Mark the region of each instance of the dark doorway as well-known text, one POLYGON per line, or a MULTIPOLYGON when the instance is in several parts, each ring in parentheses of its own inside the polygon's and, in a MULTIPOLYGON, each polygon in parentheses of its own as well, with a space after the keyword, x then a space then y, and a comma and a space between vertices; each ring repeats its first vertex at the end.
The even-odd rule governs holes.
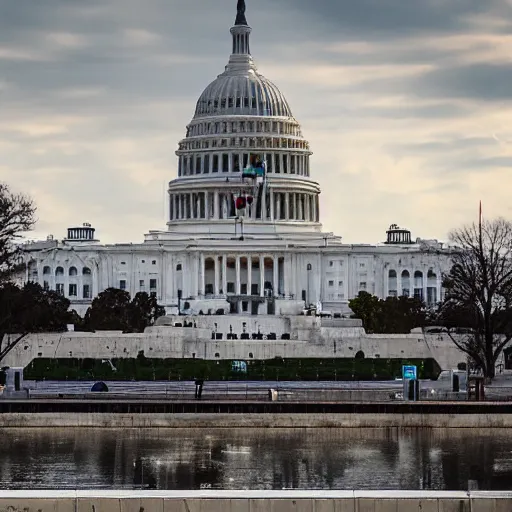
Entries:
POLYGON ((259 302, 254 300, 252 301, 251 302, 251 315, 258 315, 259 302))
POLYGON ((504 350, 505 368, 506 370, 512 369, 512 347, 510 347, 504 350))
POLYGON ((20 373, 22 372, 16 371, 15 374, 15 391, 20 391, 21 387, 20 380, 20 373))

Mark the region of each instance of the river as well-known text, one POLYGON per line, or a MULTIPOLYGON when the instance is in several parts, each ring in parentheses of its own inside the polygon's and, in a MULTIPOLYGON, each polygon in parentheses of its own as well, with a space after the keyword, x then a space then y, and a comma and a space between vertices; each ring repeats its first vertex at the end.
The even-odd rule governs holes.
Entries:
POLYGON ((3 429, 0 443, 0 485, 5 489, 148 489, 174 490, 210 488, 219 489, 394 489, 467 490, 469 480, 477 481, 480 490, 512 490, 512 434, 511 430, 437 429, 265 429, 202 430, 152 429, 127 430, 88 429, 3 429))

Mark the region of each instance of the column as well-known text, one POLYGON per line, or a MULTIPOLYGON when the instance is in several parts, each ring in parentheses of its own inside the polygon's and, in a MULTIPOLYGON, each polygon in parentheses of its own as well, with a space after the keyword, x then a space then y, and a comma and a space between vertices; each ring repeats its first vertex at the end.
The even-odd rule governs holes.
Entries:
POLYGON ((218 255, 215 256, 214 265, 214 292, 215 296, 219 296, 220 293, 219 288, 219 259, 218 255))
POLYGON ((273 223, 274 219, 274 205, 275 207, 274 198, 274 193, 273 189, 270 189, 270 212, 270 219, 273 223))
POLYGON ((277 195, 277 199, 276 208, 277 210, 276 215, 276 219, 279 220, 281 219, 281 195, 280 191, 277 195))
POLYGON ((308 222, 310 222, 311 218, 310 217, 310 197, 312 197, 308 194, 306 194, 305 197, 305 220, 308 222))
POLYGON ((267 219, 267 215, 266 196, 266 192, 264 187, 263 189, 261 207, 261 218, 262 220, 266 220, 267 219))
MULTIPOLYGON (((92 282, 91 299, 94 299, 99 293, 99 278, 97 265, 93 263, 92 270, 92 282)), ((49 285, 53 291, 55 289, 55 275, 53 271, 51 277, 49 281, 49 285)))
POLYGON ((194 208, 193 193, 190 193, 189 196, 190 210, 190 214, 189 218, 192 219, 194 218, 194 208))
POLYGON ((201 253, 200 256, 200 260, 199 277, 200 279, 199 296, 204 297, 205 295, 205 257, 203 253, 201 253))
POLYGON ((247 293, 248 295, 252 295, 252 255, 248 255, 250 256, 247 256, 247 293))
POLYGON ((278 281, 278 271, 279 259, 277 255, 273 255, 273 293, 274 297, 277 297, 278 295, 279 282, 278 281))
POLYGON ((240 256, 236 256, 236 285, 235 292, 236 290, 236 295, 240 295, 241 291, 241 285, 240 266, 240 256))
POLYGON ((232 153, 228 153, 228 168, 230 175, 233 171, 233 157, 232 153))
POLYGON ((441 270, 439 269, 436 273, 436 301, 440 303, 443 298, 442 297, 442 283, 441 270))
POLYGON ((290 267, 289 256, 285 254, 284 258, 283 267, 284 293, 285 297, 289 297, 290 293, 290 267))
POLYGON ((427 303, 427 293, 428 277, 427 279, 428 273, 428 269, 424 268, 423 271, 422 283, 423 287, 423 302, 427 303))
POLYGON ((285 214, 284 218, 285 220, 289 220, 289 211, 290 195, 287 191, 285 194, 285 214))
POLYGON ((264 297, 264 271, 265 273, 264 264, 264 256, 260 256, 259 261, 260 261, 259 265, 260 269, 260 297, 264 297))
POLYGON ((398 297, 402 296, 402 282, 401 269, 398 269, 397 272, 397 295, 398 297))
POLYGON ((205 203, 205 219, 209 219, 210 218, 209 211, 209 192, 207 188, 204 193, 205 203))
POLYGON ((298 197, 298 220, 304 220, 303 217, 303 200, 304 196, 303 194, 299 194, 298 197))
POLYGON ((280 160, 280 165, 281 173, 285 173, 284 162, 283 155, 281 152, 278 156, 280 160))
POLYGON ((227 293, 227 256, 223 254, 222 259, 222 292, 225 296, 227 293))
POLYGON ((219 195, 218 191, 215 191, 214 194, 214 219, 218 220, 219 218, 219 195))

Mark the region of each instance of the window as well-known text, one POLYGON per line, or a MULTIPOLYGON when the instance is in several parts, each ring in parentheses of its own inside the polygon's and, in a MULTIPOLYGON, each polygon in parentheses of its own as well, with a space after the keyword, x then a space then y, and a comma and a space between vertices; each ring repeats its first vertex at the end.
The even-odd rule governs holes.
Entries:
POLYGON ((119 285, 119 289, 124 290, 126 290, 126 280, 120 280, 119 285))
POLYGON ((342 300, 343 298, 344 300, 344 295, 343 293, 339 293, 338 295, 338 299, 342 300))
POLYGON ((121 260, 121 265, 126 265, 126 262, 122 261, 121 260))
POLYGON ((72 266, 74 267, 70 267, 69 272, 69 276, 77 276, 78 273, 76 267, 72 266))
POLYGON ((329 287, 333 287, 334 285, 334 281, 332 280, 331 279, 328 283, 329 287))
POLYGON ((182 269, 182 264, 177 264, 176 269, 176 271, 181 271, 182 269))
POLYGON ((44 281, 43 285, 43 289, 47 291, 50 289, 49 284, 49 282, 48 281, 44 281))
POLYGON ((360 263, 359 266, 361 268, 365 268, 365 263, 360 263))
POLYGON ((84 267, 82 272, 84 276, 85 275, 91 275, 91 269, 87 267, 84 267))
POLYGON ((141 260, 141 264, 142 262, 144 265, 145 261, 146 260, 141 260))
POLYGON ((63 296, 64 294, 64 284, 62 283, 57 283, 56 286, 56 291, 58 294, 63 296))
POLYGON ((60 266, 56 268, 56 270, 55 274, 58 276, 62 276, 64 275, 64 271, 63 267, 60 267, 60 266))
POLYGON ((76 297, 77 295, 77 284, 72 283, 70 284, 69 285, 69 296, 72 297, 76 297))
POLYGON ((365 290, 367 289, 367 283, 365 282, 360 282, 359 285, 359 289, 364 291, 365 290))
POLYGON ((338 283, 338 287, 340 287, 340 288, 344 286, 344 285, 343 281, 339 281, 338 283))
POLYGON ((43 269, 43 273, 44 275, 48 275, 51 274, 51 268, 49 266, 45 266, 43 269))
POLYGON ((329 266, 332 267, 333 267, 334 263, 333 261, 329 261, 329 266))
POLYGON ((145 283, 144 280, 139 280, 139 287, 142 291, 145 287, 145 283))
POLYGON ((343 266, 343 260, 340 260, 339 263, 340 266, 343 266))
POLYGON ((152 265, 156 265, 157 261, 156 263, 156 260, 152 260, 152 265))
POLYGON ((227 293, 235 293, 235 286, 233 282, 228 282, 227 285, 227 293))
POLYGON ((83 286, 83 297, 84 299, 88 299, 92 297, 91 296, 90 285, 86 285, 88 284, 84 285, 83 286))
POLYGON ((152 290, 156 290, 157 286, 157 279, 150 279, 150 289, 152 290))

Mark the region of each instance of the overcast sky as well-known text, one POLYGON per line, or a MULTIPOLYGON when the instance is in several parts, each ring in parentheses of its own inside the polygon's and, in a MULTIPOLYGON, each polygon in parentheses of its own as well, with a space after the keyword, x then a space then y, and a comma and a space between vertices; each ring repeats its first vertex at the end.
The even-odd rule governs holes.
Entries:
MULTIPOLYGON (((325 230, 341 235, 346 243, 373 243, 383 241, 387 227, 394 222, 410 229, 415 237, 445 239, 449 229, 477 219, 479 199, 483 201, 484 216, 512 218, 512 0, 247 0, 247 20, 253 28, 251 48, 260 72, 280 86, 314 151, 311 165, 312 177, 322 185, 321 215, 325 230)), ((225 68, 231 47, 229 30, 235 19, 237 0, 0 0, 0 180, 34 197, 38 207, 38 225, 31 237, 64 236, 67 227, 92 222, 102 242, 139 242, 148 230, 165 229, 165 191, 167 182, 176 177, 176 149, 202 90, 225 68)))

